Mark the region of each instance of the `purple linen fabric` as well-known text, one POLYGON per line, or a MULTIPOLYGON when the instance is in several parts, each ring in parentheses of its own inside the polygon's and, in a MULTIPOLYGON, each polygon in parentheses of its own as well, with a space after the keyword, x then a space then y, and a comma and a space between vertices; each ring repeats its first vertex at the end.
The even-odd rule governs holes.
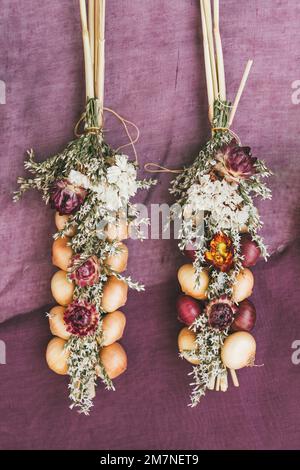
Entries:
MULTIPOLYGON (((33 146, 40 160, 61 150, 73 136, 73 128, 83 109, 84 97, 82 52, 78 0, 53 0, 49 3, 36 0, 0 0, 0 79, 6 83, 6 105, 0 105, 1 128, 0 135, 1 156, 0 229, 1 237, 0 322, 28 312, 36 312, 3 324, 0 329, 0 339, 7 343, 7 365, 0 365, 0 390, 1 402, 0 447, 5 448, 242 448, 299 448, 299 415, 298 406, 299 368, 291 363, 291 342, 300 337, 298 315, 299 281, 299 121, 300 105, 292 104, 293 82, 299 78, 300 6, 297 0, 254 0, 242 3, 235 0, 221 1, 221 25, 229 97, 234 98, 247 58, 254 58, 254 65, 233 126, 245 145, 252 145, 253 154, 265 159, 275 173, 271 183, 274 194, 273 202, 259 204, 265 224, 263 231, 273 256, 268 265, 260 263, 255 270, 256 287, 254 297, 259 319, 255 334, 258 344, 258 363, 265 362, 265 367, 240 372, 241 388, 221 395, 209 394, 198 410, 187 408, 189 365, 177 358, 176 338, 179 327, 174 310, 174 297, 177 290, 176 270, 183 260, 172 240, 148 240, 143 243, 129 241, 130 258, 129 270, 133 277, 147 283, 145 294, 131 293, 125 311, 128 315, 128 324, 123 342, 129 357, 129 370, 117 382, 117 393, 98 392, 92 417, 86 418, 68 410, 66 380, 51 373, 45 365, 44 351, 50 335, 43 311, 53 303, 50 291, 50 278, 55 269, 51 265, 51 234, 54 230, 53 212, 44 206, 38 193, 29 193, 15 206, 11 200, 17 176, 24 174, 23 165, 25 150, 33 146)), ((135 122, 142 132, 138 149, 141 166, 150 161, 176 168, 191 162, 209 135, 206 93, 198 0, 156 0, 145 2, 134 0, 107 1, 106 81, 105 104, 135 122)), ((143 192, 136 200, 147 204, 173 201, 168 193, 169 175, 159 175, 159 185, 148 194, 143 192)), ((126 137, 118 122, 106 117, 107 140, 115 147, 125 142, 126 137)))

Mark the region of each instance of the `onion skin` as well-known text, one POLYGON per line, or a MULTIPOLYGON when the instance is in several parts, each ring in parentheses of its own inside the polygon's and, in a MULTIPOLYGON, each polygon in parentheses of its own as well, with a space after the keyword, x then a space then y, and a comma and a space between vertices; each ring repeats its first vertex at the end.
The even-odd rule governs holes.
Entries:
POLYGON ((52 294, 57 303, 62 306, 66 307, 72 301, 74 289, 74 285, 73 282, 69 281, 67 277, 67 273, 62 270, 56 272, 52 278, 51 283, 51 288, 52 294))
MULTIPOLYGON (((70 217, 71 216, 65 215, 60 215, 59 212, 56 212, 55 217, 55 222, 56 226, 59 231, 63 230, 70 217)), ((65 234, 65 235, 69 237, 73 237, 76 233, 76 226, 74 225, 75 226, 71 226, 65 234)))
POLYGON ((71 334, 67 331, 65 322, 64 321, 64 316, 65 308, 61 306, 55 306, 50 310, 49 315, 49 322, 50 330, 53 335, 65 340, 67 340, 70 338, 71 334))
POLYGON ((120 242, 118 245, 118 249, 121 251, 116 254, 112 255, 107 258, 105 262, 108 267, 112 270, 116 272, 121 273, 126 270, 127 266, 128 258, 128 249, 126 245, 124 243, 120 242))
POLYGON ((178 319, 180 321, 188 326, 190 326, 195 320, 202 312, 202 309, 200 305, 196 300, 189 296, 185 295, 180 295, 182 296, 178 297, 176 307, 177 307, 178 319))
POLYGON ((196 279, 195 274, 195 270, 192 264, 185 264, 179 269, 178 274, 178 278, 182 291, 186 294, 194 298, 199 300, 203 300, 207 298, 207 290, 209 283, 209 278, 207 270, 203 270, 200 274, 200 287, 195 288, 195 283, 196 279))
POLYGON ((65 238, 59 238, 54 241, 52 248, 52 261, 53 265, 65 271, 67 271, 71 261, 71 259, 73 255, 73 251, 71 247, 66 244, 71 240, 67 237, 63 237, 65 238))
POLYGON ((105 234, 108 241, 120 241, 124 240, 128 238, 128 228, 127 221, 125 218, 121 218, 116 224, 108 223, 105 229, 105 234))
POLYGON ((221 358, 224 365, 230 369, 238 370, 244 367, 253 365, 254 364, 256 349, 256 343, 254 338, 249 332, 240 331, 232 334, 227 337, 221 350, 221 358))
POLYGON ((193 351, 197 348, 196 341, 196 334, 188 328, 184 327, 180 332, 178 338, 178 346, 179 350, 183 355, 186 360, 190 363, 196 365, 197 365, 201 362, 199 360, 190 358, 186 353, 185 355, 185 351, 193 351))
POLYGON ((252 302, 246 299, 239 304, 238 311, 233 322, 231 326, 231 331, 246 331, 250 332, 254 328, 256 321, 256 310, 252 302))
POLYGON ((242 234, 241 236, 240 249, 241 254, 243 257, 242 263, 243 267, 248 267, 255 266, 257 262, 261 255, 261 251, 258 245, 255 241, 253 241, 250 234, 242 234))
POLYGON ((125 314, 119 311, 114 311, 116 312, 109 313, 105 316, 102 323, 103 339, 102 346, 108 346, 121 339, 123 335, 126 324, 126 319, 125 314))
POLYGON ((234 284, 232 288, 232 299, 235 303, 239 303, 251 296, 253 290, 254 282, 254 278, 252 273, 248 268, 244 268, 244 269, 240 271, 236 278, 236 282, 234 284))
POLYGON ((128 285, 123 281, 118 279, 114 276, 110 276, 103 289, 103 293, 101 305, 104 311, 110 313, 115 311, 126 304, 128 291, 128 285))
POLYGON ((114 379, 123 373, 127 368, 127 356, 124 348, 117 342, 105 347, 100 350, 100 360, 106 371, 110 379, 114 379))
POLYGON ((196 258, 196 251, 192 249, 185 249, 184 252, 185 256, 189 259, 194 262, 196 258))
POLYGON ((68 371, 68 363, 67 365, 68 353, 64 349, 66 342, 62 338, 54 337, 48 344, 46 352, 46 360, 48 365, 51 370, 60 375, 67 375, 68 371))

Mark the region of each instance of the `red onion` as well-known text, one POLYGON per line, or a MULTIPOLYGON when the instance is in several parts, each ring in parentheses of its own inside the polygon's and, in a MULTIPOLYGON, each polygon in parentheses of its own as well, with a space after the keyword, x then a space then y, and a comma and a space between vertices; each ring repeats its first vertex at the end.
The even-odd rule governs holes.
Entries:
POLYGON ((241 241, 240 243, 241 247, 240 252, 241 250, 241 254, 244 258, 242 262, 243 267, 248 267, 255 266, 261 254, 261 250, 256 242, 252 240, 251 235, 247 233, 245 233, 241 235, 241 241))
POLYGON ((185 256, 191 260, 191 261, 195 261, 196 257, 196 249, 195 251, 193 243, 189 243, 184 251, 185 256))
POLYGON ((246 299, 239 304, 238 311, 233 322, 231 326, 231 331, 251 331, 255 325, 256 319, 256 310, 252 302, 246 299))
POLYGON ((189 326, 193 323, 196 318, 202 313, 202 309, 200 303, 191 297, 186 295, 182 295, 178 298, 177 303, 177 307, 178 319, 183 323, 189 326))

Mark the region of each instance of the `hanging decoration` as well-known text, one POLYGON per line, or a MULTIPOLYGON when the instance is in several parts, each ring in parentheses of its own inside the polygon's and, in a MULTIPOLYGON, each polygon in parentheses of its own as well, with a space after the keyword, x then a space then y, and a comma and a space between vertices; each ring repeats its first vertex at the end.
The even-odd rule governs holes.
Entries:
POLYGON ((186 325, 179 334, 178 341, 180 355, 194 365, 191 401, 192 406, 196 406, 208 390, 227 391, 229 371, 235 386, 239 385, 236 370, 246 366, 254 366, 256 343, 251 333, 256 321, 256 310, 249 298, 253 291, 254 277, 250 269, 260 257, 267 258, 267 250, 259 233, 262 223, 252 197, 271 198, 271 194, 262 179, 271 174, 263 161, 252 155, 250 147, 242 145, 239 138, 232 130, 232 125, 252 64, 249 59, 236 97, 232 105, 227 99, 222 46, 219 28, 219 0, 213 0, 213 14, 211 0, 200 0, 209 116, 213 136, 202 149, 192 165, 180 172, 171 185, 171 191, 182 210, 182 226, 179 247, 190 261, 179 268, 178 279, 183 293, 177 301, 178 319, 186 325))
POLYGON ((118 310, 126 304, 128 288, 143 290, 143 286, 124 275, 129 252, 123 241, 128 238, 130 230, 134 230, 135 236, 143 237, 139 225, 148 221, 142 219, 138 221, 138 212, 130 201, 139 189, 148 189, 155 181, 137 179, 137 156, 134 145, 138 138, 132 139, 128 126, 132 125, 139 134, 136 126, 111 109, 104 107, 105 33, 105 0, 88 0, 88 15, 85 0, 79 0, 84 50, 86 93, 86 109, 75 129, 76 138, 61 152, 40 163, 36 162, 33 150, 29 152, 25 167, 33 176, 27 179, 18 178, 19 190, 15 194, 14 200, 18 201, 26 190, 37 189, 42 193, 43 200, 55 210, 55 222, 57 227, 52 250, 52 262, 58 269, 51 281, 51 292, 57 304, 48 312, 50 329, 54 337, 48 344, 46 358, 49 367, 58 374, 69 375, 70 381, 69 386, 71 407, 78 407, 80 412, 88 414, 92 406, 98 377, 108 389, 115 389, 112 380, 125 371, 127 366, 127 357, 123 348, 117 341, 122 337, 126 322, 125 314, 118 310), (122 122, 135 154, 136 160, 132 161, 121 152, 121 148, 114 150, 105 142, 103 130, 103 114, 107 109, 122 122), (83 123, 83 133, 79 133, 80 124, 83 123))

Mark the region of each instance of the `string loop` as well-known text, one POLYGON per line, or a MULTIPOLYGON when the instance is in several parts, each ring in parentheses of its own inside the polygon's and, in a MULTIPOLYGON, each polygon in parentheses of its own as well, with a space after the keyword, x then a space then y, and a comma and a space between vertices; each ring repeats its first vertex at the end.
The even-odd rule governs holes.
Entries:
MULTIPOLYGON (((111 108, 104 107, 102 111, 102 116, 105 111, 110 113, 116 117, 120 121, 124 127, 127 136, 129 140, 129 143, 122 145, 116 149, 116 154, 122 149, 126 148, 129 146, 131 146, 133 150, 135 158, 135 163, 138 164, 138 156, 135 145, 138 141, 140 136, 140 132, 138 126, 132 122, 126 119, 119 114, 111 108), (132 126, 135 130, 137 135, 133 138, 129 130, 128 125, 132 126)), ((78 138, 85 134, 99 134, 102 128, 98 127, 89 127, 84 130, 84 133, 79 133, 79 127, 86 117, 86 113, 83 113, 76 124, 74 128, 74 135, 78 138)))

